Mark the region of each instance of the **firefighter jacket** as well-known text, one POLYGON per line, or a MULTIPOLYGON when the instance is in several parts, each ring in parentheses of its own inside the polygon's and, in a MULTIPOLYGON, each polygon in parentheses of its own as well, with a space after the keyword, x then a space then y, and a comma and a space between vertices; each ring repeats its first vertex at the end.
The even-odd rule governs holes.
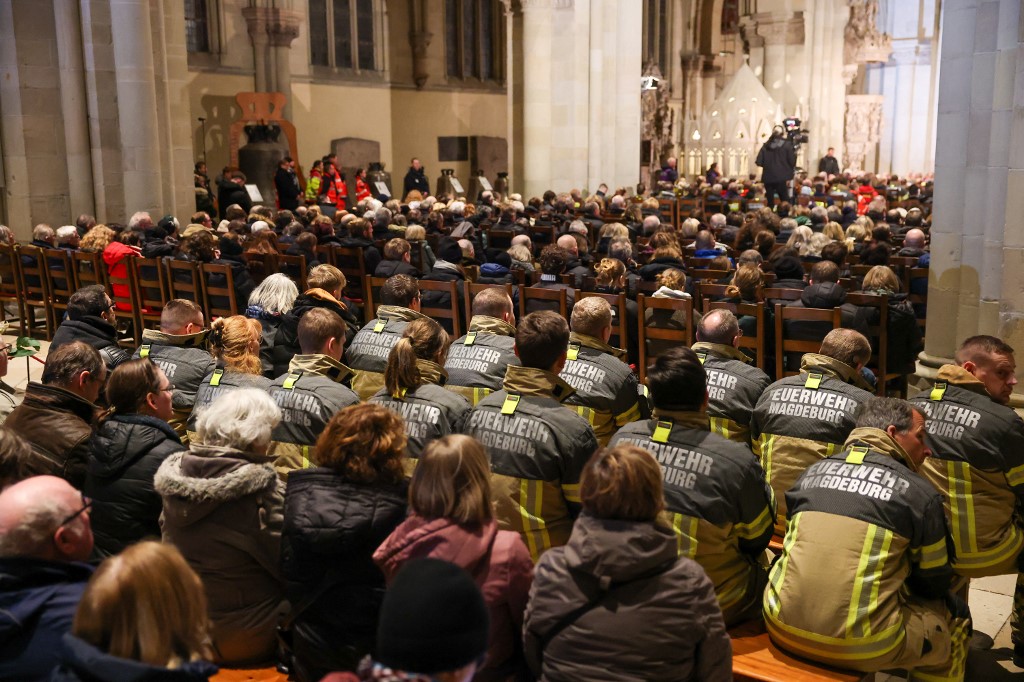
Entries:
POLYGON ((202 411, 209 407, 220 395, 235 390, 243 388, 256 388, 266 392, 271 384, 271 380, 261 375, 254 375, 225 369, 223 363, 217 362, 216 369, 204 378, 196 392, 196 399, 192 412, 187 421, 187 428, 190 440, 193 440, 196 427, 196 422, 202 411))
POLYGON ((818 660, 852 662, 886 658, 904 644, 921 654, 923 641, 911 641, 912 626, 906 610, 906 601, 943 598, 951 585, 950 543, 940 493, 914 470, 914 463, 900 446, 881 429, 857 428, 851 433, 842 451, 811 465, 786 495, 790 519, 782 555, 772 568, 763 603, 766 625, 773 640, 785 649, 818 660))
POLYGON ((748 448, 711 432, 708 417, 705 413, 661 410, 655 408, 653 419, 631 423, 617 432, 608 445, 629 444, 643 448, 655 456, 662 468, 666 509, 677 535, 680 553, 698 562, 712 580, 727 624, 760 594, 751 594, 760 568, 756 560, 771 541, 774 518, 774 504, 761 467, 748 448))
POLYGON ((186 422, 192 411, 195 404, 197 391, 204 378, 212 373, 216 367, 216 362, 206 349, 206 330, 188 335, 175 335, 162 332, 158 330, 147 329, 142 332, 142 344, 131 359, 149 358, 163 370, 169 382, 173 383, 172 404, 175 416, 169 422, 183 442, 187 445, 186 430, 186 422))
POLYGON ((598 447, 593 428, 570 407, 562 405, 574 390, 555 374, 534 368, 510 366, 507 370, 502 389, 486 397, 471 410, 463 432, 480 440, 490 454, 492 490, 496 501, 496 515, 502 529, 521 533, 535 563, 548 548, 564 545, 570 536, 574 519, 580 510, 579 482, 583 467, 598 447))
POLYGON ((272 432, 272 443, 268 454, 275 458, 274 464, 280 476, 285 477, 292 470, 314 466, 311 462, 317 440, 332 417, 346 407, 359 403, 359 397, 343 383, 352 373, 350 369, 330 356, 320 354, 294 355, 287 373, 272 382, 268 393, 282 411, 282 419, 272 432))
POLYGON ((707 376, 708 406, 707 410, 712 431, 730 440, 750 446, 750 418, 756 403, 771 382, 768 376, 760 369, 749 364, 752 359, 733 346, 703 342, 697 342, 692 347, 704 366, 707 376))
POLYGON ((361 328, 347 349, 345 354, 346 362, 355 375, 351 383, 361 402, 368 400, 384 386, 384 372, 391 350, 401 337, 408 323, 426 317, 410 309, 398 306, 383 305, 378 308, 377 317, 361 328))
POLYGON ((1024 495, 1024 423, 1014 410, 992 401, 983 384, 967 371, 955 365, 944 365, 939 371, 933 388, 923 391, 910 401, 927 416, 926 442, 933 454, 922 467, 921 473, 935 485, 943 496, 956 550, 953 568, 960 576, 977 577, 1016 572, 1018 556, 1024 546, 1024 533, 1014 521, 1016 501, 1024 495))
POLYGON ((567 360, 559 377, 575 389, 575 393, 567 399, 566 404, 574 406, 578 413, 590 422, 600 445, 605 445, 618 428, 649 415, 646 405, 646 397, 641 394, 637 377, 625 362, 626 352, 608 345, 598 338, 571 332, 567 353, 567 360), (641 412, 641 398, 645 409, 641 412))
POLYGON ((491 393, 500 389, 508 366, 519 366, 520 362, 514 351, 515 327, 499 319, 482 315, 474 315, 470 321, 469 332, 452 343, 444 367, 449 376, 444 388, 462 395, 474 405, 491 393))
MULTIPOLYGON (((372 397, 369 402, 380 404, 401 416, 404 422, 407 438, 406 454, 408 458, 418 459, 423 450, 429 442, 447 435, 461 432, 463 423, 472 407, 465 398, 443 388, 447 377, 442 367, 436 363, 418 358, 416 363, 420 378, 424 383, 414 388, 400 390, 398 395, 390 395, 384 387, 372 397)), ((409 474, 415 462, 410 462, 409 474)))
POLYGON ((870 398, 872 394, 860 386, 867 385, 855 369, 828 356, 810 353, 803 355, 800 375, 782 379, 770 385, 756 404, 750 422, 753 451, 759 458, 778 505, 778 516, 776 520, 776 534, 784 535, 786 526, 785 493, 810 465, 839 451, 855 424, 854 414, 859 404, 870 398))

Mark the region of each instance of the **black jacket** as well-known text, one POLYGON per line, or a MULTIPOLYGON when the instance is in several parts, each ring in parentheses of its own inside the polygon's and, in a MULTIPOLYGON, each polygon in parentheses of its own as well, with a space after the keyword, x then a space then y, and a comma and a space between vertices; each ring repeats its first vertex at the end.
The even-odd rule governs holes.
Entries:
POLYGON ((386 259, 380 261, 372 275, 376 277, 388 278, 397 274, 405 274, 417 278, 421 276, 420 272, 412 265, 402 260, 394 260, 386 259))
POLYGON ((326 298, 312 293, 320 290, 311 290, 298 295, 290 312, 280 317, 280 322, 276 329, 270 356, 272 368, 264 373, 268 378, 276 378, 287 372, 292 358, 301 353, 297 335, 298 324, 304 314, 315 308, 324 308, 338 314, 346 323, 346 347, 350 344, 360 326, 358 320, 354 315, 351 308, 347 309, 341 307, 336 300, 326 298))
POLYGON ((319 595, 294 619, 293 630, 294 672, 299 682, 315 682, 331 671, 351 670, 374 646, 379 611, 385 588, 384 576, 372 559, 373 552, 406 517, 406 485, 362 485, 350 483, 330 469, 317 468, 293 471, 288 479, 281 547, 282 572, 286 582, 286 595, 292 605, 302 605, 313 595, 319 595))
POLYGON ((64 638, 60 654, 60 666, 55 670, 50 678, 51 682, 91 682, 95 680, 130 680, 134 682, 205 682, 218 672, 217 666, 207 661, 187 661, 174 668, 153 665, 130 659, 115 657, 68 633, 64 638))
POLYGON ((824 172, 830 175, 837 175, 840 173, 840 169, 838 161, 835 157, 826 155, 821 158, 818 165, 818 173, 824 172))
POLYGON ((238 204, 247 214, 253 205, 244 185, 238 185, 228 180, 221 178, 218 182, 218 205, 221 219, 225 218, 225 212, 228 207, 233 204, 238 204))
POLYGON ((402 199, 409 194, 410 191, 415 190, 419 191, 425 198, 429 193, 429 183, 425 175, 424 169, 415 170, 411 166, 404 178, 402 199))
POLYGON ((762 168, 762 183, 776 183, 787 182, 793 178, 796 165, 796 152, 791 142, 784 137, 772 136, 761 148, 756 159, 756 164, 762 168))
POLYGON ((275 173, 274 182, 278 201, 279 209, 295 210, 298 206, 298 197, 301 193, 297 177, 294 171, 284 169, 279 167, 275 173))
POLYGON ((670 257, 660 257, 651 260, 649 263, 640 268, 639 273, 643 281, 652 282, 657 281, 657 276, 666 270, 671 269, 676 269, 681 271, 685 271, 685 266, 683 262, 677 259, 670 257))
POLYGON ((66 319, 58 328, 50 345, 50 353, 62 346, 75 341, 83 341, 98 351, 106 364, 108 371, 112 371, 120 364, 130 359, 130 355, 117 345, 115 328, 100 317, 92 316, 86 316, 78 320, 66 319))
POLYGON ((343 247, 352 248, 359 248, 363 249, 363 255, 366 273, 370 274, 374 273, 382 258, 381 254, 372 241, 362 238, 346 237, 339 240, 338 244, 343 247))
POLYGON ((154 491, 153 478, 158 468, 169 455, 185 449, 174 431, 165 421, 139 414, 115 414, 100 426, 93 440, 94 449, 89 461, 83 492, 95 501, 90 515, 95 542, 95 554, 105 557, 118 553, 127 546, 146 538, 160 539, 161 535, 159 520, 162 508, 161 497, 154 491))

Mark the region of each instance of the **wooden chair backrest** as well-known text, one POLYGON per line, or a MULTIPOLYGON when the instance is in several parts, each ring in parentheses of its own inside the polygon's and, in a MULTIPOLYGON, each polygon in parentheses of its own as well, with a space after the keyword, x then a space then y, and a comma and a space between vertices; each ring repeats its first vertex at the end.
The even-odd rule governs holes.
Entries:
MULTIPOLYGON (((91 285, 102 285, 109 290, 109 284, 107 280, 107 270, 103 262, 101 253, 95 252, 75 251, 71 257, 76 289, 91 285)), ((3 274, 2 265, 0 267, 0 278, 3 274)))
POLYGON ((307 283, 307 278, 308 268, 305 255, 301 254, 296 255, 280 254, 277 257, 277 271, 283 273, 294 281, 300 292, 304 292, 308 288, 307 283))
POLYGON ((202 263, 199 267, 203 285, 204 310, 208 319, 212 321, 215 317, 228 317, 239 313, 238 303, 235 290, 233 273, 231 266, 222 264, 202 263), (217 275, 223 277, 223 284, 210 284, 211 277, 217 275), (227 299, 227 305, 223 305, 222 301, 227 299))
POLYGON ((607 301, 610 305, 613 313, 612 322, 613 328, 612 335, 609 341, 610 345, 628 351, 628 330, 629 322, 626 310, 626 298, 624 294, 611 294, 595 292, 582 292, 577 289, 576 296, 577 301, 585 298, 598 297, 607 301))
POLYGON ((201 306, 205 305, 202 290, 202 280, 200 276, 198 264, 193 261, 175 260, 171 259, 165 261, 166 277, 169 295, 169 299, 181 299, 191 301, 201 306))
MULTIPOLYGON (((797 370, 784 371, 784 361, 786 352, 794 352, 801 353, 816 352, 820 349, 821 339, 815 340, 798 340, 785 338, 784 322, 796 320, 803 321, 826 322, 831 324, 833 329, 840 328, 842 324, 841 308, 837 307, 830 309, 818 309, 784 305, 780 303, 775 303, 775 339, 776 375, 777 379, 798 374, 797 370)), ((770 298, 766 290, 766 298, 770 298)))
POLYGON ((653 340, 671 341, 687 346, 693 346, 693 299, 657 298, 640 293, 637 297, 638 311, 638 322, 639 366, 638 371, 641 383, 645 382, 647 365, 658 356, 650 354, 646 341, 653 340), (673 329, 649 327, 646 321, 646 310, 667 310, 675 312, 682 311, 685 321, 685 329, 673 329))
POLYGON ((538 302, 539 309, 553 310, 563 316, 568 321, 567 289, 548 289, 535 287, 519 286, 520 320, 526 316, 528 303, 532 301, 538 302))
POLYGON ((752 352, 757 367, 767 372, 765 356, 766 341, 765 318, 765 309, 762 303, 738 303, 722 301, 714 302, 704 298, 704 314, 716 309, 728 309, 738 317, 749 316, 756 318, 756 331, 753 337, 745 335, 741 337, 737 347, 743 350, 747 350, 752 352))
POLYGON ((465 306, 466 307, 465 316, 465 326, 468 331, 472 317, 472 303, 476 295, 487 289, 498 288, 503 288, 511 300, 514 298, 513 293, 514 289, 512 284, 480 284, 463 281, 465 306))

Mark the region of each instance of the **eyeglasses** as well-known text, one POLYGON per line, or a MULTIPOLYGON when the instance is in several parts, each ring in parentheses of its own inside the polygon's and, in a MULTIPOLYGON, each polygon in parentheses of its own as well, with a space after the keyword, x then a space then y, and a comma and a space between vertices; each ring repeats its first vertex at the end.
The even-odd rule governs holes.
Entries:
POLYGON ((58 527, 62 527, 67 525, 91 508, 93 504, 93 500, 87 497, 83 494, 81 498, 83 506, 79 510, 67 517, 60 523, 58 527))
POLYGON ((175 390, 175 386, 173 383, 169 383, 167 386, 158 388, 157 391, 166 392, 172 392, 175 390))

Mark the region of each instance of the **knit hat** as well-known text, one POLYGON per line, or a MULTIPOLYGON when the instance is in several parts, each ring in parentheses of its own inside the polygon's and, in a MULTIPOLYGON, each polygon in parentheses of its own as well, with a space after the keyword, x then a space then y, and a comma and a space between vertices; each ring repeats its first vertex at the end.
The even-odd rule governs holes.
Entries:
POLYGON ((461 248, 456 240, 449 238, 443 238, 438 244, 437 257, 442 260, 457 264, 461 263, 463 257, 461 248))
POLYGON ((487 651, 489 626, 487 608, 477 585, 465 571, 452 563, 430 558, 410 560, 398 572, 385 594, 380 613, 377 634, 377 661, 393 669, 427 675, 456 670, 479 658, 487 651))
POLYGON ((251 228, 251 232, 254 234, 261 231, 269 229, 269 224, 265 221, 261 220, 257 220, 252 223, 251 228))
POLYGON ((802 263, 798 258, 791 256, 785 256, 778 259, 774 264, 773 270, 777 279, 802 279, 804 275, 804 269, 802 263))

